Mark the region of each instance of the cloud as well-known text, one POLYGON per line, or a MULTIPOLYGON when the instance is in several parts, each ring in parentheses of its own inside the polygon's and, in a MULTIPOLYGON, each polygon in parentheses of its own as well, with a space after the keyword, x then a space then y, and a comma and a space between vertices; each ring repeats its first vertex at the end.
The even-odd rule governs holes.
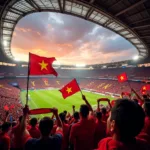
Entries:
POLYGON ((29 52, 44 56, 50 57, 55 56, 60 63, 72 64, 82 62, 80 63, 92 64, 106 62, 110 62, 113 60, 118 61, 128 59, 137 54, 135 47, 123 38, 117 34, 111 31, 91 22, 72 16, 56 13, 35 13, 25 17, 17 24, 12 41, 12 54, 20 58, 23 56, 23 59, 27 59, 27 56, 29 52))

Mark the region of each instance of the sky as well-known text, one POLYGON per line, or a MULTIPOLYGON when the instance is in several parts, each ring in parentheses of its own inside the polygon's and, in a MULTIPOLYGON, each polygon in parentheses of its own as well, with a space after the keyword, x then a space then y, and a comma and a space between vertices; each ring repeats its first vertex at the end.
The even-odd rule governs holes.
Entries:
POLYGON ((29 52, 42 56, 51 57, 55 57, 57 61, 54 63, 59 64, 73 65, 80 64, 84 64, 88 65, 93 64, 97 64, 127 60, 138 54, 138 53, 135 47, 122 37, 115 33, 101 26, 83 19, 76 17, 68 15, 57 13, 45 12, 40 13, 34 13, 26 16, 19 21, 15 28, 13 35, 11 46, 12 53, 16 59, 21 60, 28 61, 28 56, 29 52))

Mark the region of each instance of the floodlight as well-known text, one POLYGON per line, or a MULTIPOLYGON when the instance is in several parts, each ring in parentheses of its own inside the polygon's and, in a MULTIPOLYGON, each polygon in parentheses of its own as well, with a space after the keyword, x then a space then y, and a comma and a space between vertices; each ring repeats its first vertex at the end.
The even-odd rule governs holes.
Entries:
POLYGON ((133 57, 133 60, 138 60, 139 58, 139 56, 137 55, 133 57))
POLYGON ((77 64, 74 66, 79 67, 85 67, 87 65, 83 64, 77 64))
POLYGON ((16 58, 13 59, 16 61, 20 61, 20 59, 16 58))
POLYGON ((7 41, 3 41, 3 45, 6 46, 8 45, 8 42, 7 41))

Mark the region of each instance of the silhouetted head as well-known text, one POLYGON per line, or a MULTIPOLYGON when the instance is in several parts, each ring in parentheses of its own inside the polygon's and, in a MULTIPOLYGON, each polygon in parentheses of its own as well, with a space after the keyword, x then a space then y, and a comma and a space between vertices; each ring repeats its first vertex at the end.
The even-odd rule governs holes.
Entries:
POLYGON ((33 127, 35 127, 36 126, 38 121, 37 118, 32 118, 30 121, 30 125, 33 127))
POLYGON ((118 135, 119 138, 120 136, 120 140, 124 142, 128 141, 128 140, 132 139, 139 134, 142 129, 144 125, 144 121, 145 115, 143 110, 140 105, 139 106, 136 102, 126 99, 121 99, 117 100, 114 106, 111 110, 110 116, 109 117, 107 121, 107 130, 112 132, 110 133, 114 134, 118 135))
POLYGON ((39 127, 40 131, 43 137, 44 136, 49 136, 50 133, 53 127, 53 120, 52 120, 48 117, 44 117, 44 118, 40 120, 39 127))
POLYGON ((89 114, 89 107, 85 104, 84 104, 80 106, 80 114, 82 118, 87 118, 89 114))

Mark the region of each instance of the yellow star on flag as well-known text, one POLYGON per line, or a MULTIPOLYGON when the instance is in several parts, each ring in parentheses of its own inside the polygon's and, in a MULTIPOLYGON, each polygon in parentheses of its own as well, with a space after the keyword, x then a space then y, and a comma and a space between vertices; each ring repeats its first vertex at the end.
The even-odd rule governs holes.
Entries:
POLYGON ((46 71, 47 69, 48 63, 45 63, 44 60, 40 63, 38 64, 41 66, 41 70, 45 69, 46 71))
POLYGON ((123 80, 124 80, 124 77, 122 75, 120 79, 123 80))
POLYGON ((69 89, 68 86, 66 92, 67 90, 68 94, 72 92, 72 88, 70 87, 69 89))

